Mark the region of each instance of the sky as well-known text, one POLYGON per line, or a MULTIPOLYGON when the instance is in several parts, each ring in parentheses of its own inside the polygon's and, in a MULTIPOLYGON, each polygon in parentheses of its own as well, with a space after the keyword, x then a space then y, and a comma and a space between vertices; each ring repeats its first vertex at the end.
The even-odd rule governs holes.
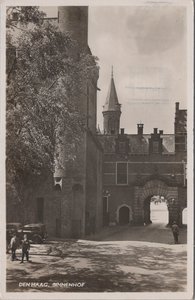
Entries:
MULTIPOLYGON (((103 124, 102 107, 105 102, 111 78, 111 69, 113 65, 114 79, 122 114, 120 127, 125 129, 125 133, 136 133, 137 129, 137 123, 144 123, 144 133, 152 133, 155 126, 166 133, 174 133, 175 102, 180 102, 180 108, 187 109, 187 68, 186 11, 185 7, 179 6, 130 6, 89 6, 88 43, 93 54, 99 58, 99 63, 100 70, 98 84, 99 88, 97 102, 97 119, 100 129, 103 129, 103 124)), ((57 7, 44 7, 45 12, 50 16, 57 16, 57 7)))

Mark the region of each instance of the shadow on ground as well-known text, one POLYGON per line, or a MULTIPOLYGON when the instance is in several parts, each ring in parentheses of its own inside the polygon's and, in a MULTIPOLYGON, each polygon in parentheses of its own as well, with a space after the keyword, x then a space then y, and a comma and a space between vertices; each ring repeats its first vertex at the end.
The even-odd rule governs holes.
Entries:
POLYGON ((104 242, 80 240, 70 244, 59 242, 50 246, 50 254, 43 256, 31 255, 32 260, 31 264, 26 263, 21 265, 17 262, 8 262, 7 279, 7 291, 15 291, 60 292, 181 292, 185 291, 186 285, 186 249, 184 245, 165 245, 126 241, 121 242, 102 241, 104 242), (48 287, 23 287, 19 287, 20 281, 31 282, 48 283, 48 287), (83 283, 83 287, 63 286, 54 287, 54 283, 65 283, 70 284, 83 283))

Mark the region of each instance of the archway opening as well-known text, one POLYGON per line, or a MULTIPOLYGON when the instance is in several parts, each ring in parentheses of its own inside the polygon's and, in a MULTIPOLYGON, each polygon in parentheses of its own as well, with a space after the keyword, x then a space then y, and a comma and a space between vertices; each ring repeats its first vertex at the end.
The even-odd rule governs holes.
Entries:
POLYGON ((119 224, 121 225, 125 225, 129 223, 129 219, 130 215, 129 208, 126 206, 122 206, 119 210, 119 224))
POLYGON ((169 214, 167 205, 167 201, 164 196, 160 195, 154 195, 146 198, 144 202, 144 222, 145 224, 158 223, 162 223, 167 225, 169 220, 169 214))
POLYGON ((187 226, 187 208, 184 208, 182 212, 182 224, 185 226, 187 226))

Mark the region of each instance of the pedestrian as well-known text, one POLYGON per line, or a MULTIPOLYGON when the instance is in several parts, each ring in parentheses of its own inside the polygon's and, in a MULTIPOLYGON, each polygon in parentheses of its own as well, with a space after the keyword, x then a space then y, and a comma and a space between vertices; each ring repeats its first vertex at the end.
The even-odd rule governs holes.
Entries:
POLYGON ((172 227, 172 231, 174 239, 175 244, 178 244, 179 228, 177 224, 176 221, 174 221, 172 227))
POLYGON ((11 237, 9 231, 7 231, 6 234, 6 254, 10 253, 9 252, 11 237))
POLYGON ((11 253, 11 257, 12 261, 17 260, 16 255, 16 251, 18 247, 18 241, 17 236, 15 233, 11 239, 10 243, 11 253))
POLYGON ((30 243, 28 239, 26 233, 24 236, 24 240, 22 240, 22 259, 20 263, 23 263, 24 262, 24 258, 26 255, 26 260, 29 261, 29 257, 30 243))

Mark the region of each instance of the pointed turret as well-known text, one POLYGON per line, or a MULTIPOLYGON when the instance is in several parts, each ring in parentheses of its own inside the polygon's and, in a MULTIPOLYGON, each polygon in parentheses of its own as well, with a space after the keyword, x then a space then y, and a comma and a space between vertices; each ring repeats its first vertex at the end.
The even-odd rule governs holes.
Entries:
POLYGON ((105 104, 103 107, 103 112, 108 111, 120 111, 120 105, 118 101, 118 97, 116 91, 113 75, 113 68, 112 66, 111 80, 107 96, 105 104))
POLYGON ((107 96, 105 104, 103 107, 104 127, 104 133, 107 134, 118 134, 119 132, 120 124, 121 106, 118 101, 118 98, 115 86, 113 75, 113 68, 112 66, 111 79, 111 80, 107 96))

